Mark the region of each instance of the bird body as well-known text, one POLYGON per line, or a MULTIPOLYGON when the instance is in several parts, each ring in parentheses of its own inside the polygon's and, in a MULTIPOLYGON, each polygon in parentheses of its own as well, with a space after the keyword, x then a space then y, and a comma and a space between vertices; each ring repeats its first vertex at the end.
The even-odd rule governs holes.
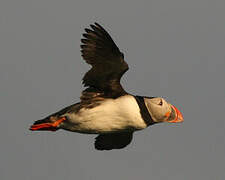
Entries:
MULTIPOLYGON (((143 129, 147 127, 147 125, 141 116, 139 107, 135 99, 132 95, 125 95, 115 99, 110 98, 103 100, 98 106, 91 108, 82 107, 77 113, 72 112, 66 113, 62 116, 67 116, 67 120, 63 122, 62 127, 64 129, 76 132, 92 134, 110 133, 114 132, 127 131, 132 131, 139 130, 143 129), (70 124, 74 124, 74 126, 70 126, 70 124), (67 121, 70 122, 67 125, 67 121)), ((80 104, 76 105, 79 106, 80 104)))
POLYGON ((92 29, 85 29, 86 33, 82 35, 85 39, 81 39, 82 44, 81 49, 82 56, 85 61, 93 67, 83 76, 83 83, 86 88, 82 93, 80 97, 81 101, 65 108, 43 119, 34 122, 34 123, 29 129, 33 131, 43 131, 41 130, 54 131, 61 129, 80 133, 93 134, 100 134, 96 137, 95 146, 96 150, 102 150, 121 149, 128 145, 131 141, 133 136, 133 132, 143 129, 156 123, 168 122, 175 123, 183 121, 183 117, 179 110, 164 99, 160 97, 145 97, 132 95, 126 92, 120 83, 120 80, 123 74, 129 69, 128 65, 124 60, 124 56, 105 29, 97 23, 90 25, 92 29))

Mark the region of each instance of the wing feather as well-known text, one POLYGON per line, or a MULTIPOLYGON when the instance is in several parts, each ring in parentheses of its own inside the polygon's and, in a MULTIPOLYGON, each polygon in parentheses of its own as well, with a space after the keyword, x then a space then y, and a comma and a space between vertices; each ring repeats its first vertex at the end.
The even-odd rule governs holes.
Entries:
POLYGON ((83 78, 83 82, 84 86, 104 93, 104 95, 114 98, 126 94, 125 90, 123 88, 120 83, 120 80, 123 74, 128 70, 128 66, 126 62, 125 62, 123 58, 123 53, 119 49, 114 42, 111 37, 105 29, 97 23, 93 24, 95 25, 90 25, 91 29, 85 29, 85 33, 83 35, 84 38, 80 40, 82 41, 81 50, 82 56, 85 61, 93 67, 85 74, 83 78))
POLYGON ((125 147, 132 142, 133 132, 121 132, 121 133, 103 134, 98 135, 95 139, 95 148, 98 150, 108 150, 117 149, 121 149, 125 147))

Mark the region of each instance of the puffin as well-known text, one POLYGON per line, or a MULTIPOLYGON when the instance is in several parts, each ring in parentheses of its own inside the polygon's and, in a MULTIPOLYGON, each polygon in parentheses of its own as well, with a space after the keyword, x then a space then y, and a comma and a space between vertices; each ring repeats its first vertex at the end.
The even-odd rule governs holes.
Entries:
POLYGON ((161 97, 153 97, 133 95, 125 91, 120 82, 121 78, 125 72, 129 69, 128 65, 124 59, 124 55, 117 46, 107 31, 98 23, 92 23, 89 28, 85 28, 85 32, 81 40, 81 54, 86 63, 91 65, 91 69, 83 77, 82 82, 85 88, 81 93, 80 102, 74 104, 67 107, 40 120, 35 121, 30 127, 30 131, 56 131, 60 129, 79 133, 90 134, 97 134, 94 144, 95 149, 100 150, 122 149, 131 143, 135 131, 139 131, 155 124, 164 122, 171 123, 178 123, 183 121, 183 117, 180 111, 174 106, 161 97))

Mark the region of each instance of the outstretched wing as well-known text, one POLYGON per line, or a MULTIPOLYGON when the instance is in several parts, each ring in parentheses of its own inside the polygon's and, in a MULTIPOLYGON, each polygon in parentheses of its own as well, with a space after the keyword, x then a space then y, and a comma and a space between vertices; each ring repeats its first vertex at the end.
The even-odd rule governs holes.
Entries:
POLYGON ((103 134, 101 134, 94 139, 96 139, 95 144, 95 148, 98 150, 108 150, 117 149, 121 149, 127 146, 132 141, 133 133, 134 132, 123 132, 121 133, 103 134))
POLYGON ((82 43, 81 48, 82 56, 86 62, 93 67, 87 72, 83 78, 83 82, 84 86, 88 87, 87 92, 97 92, 104 93, 104 96, 115 98, 127 94, 123 88, 120 83, 120 80, 123 74, 128 70, 128 66, 124 59, 123 53, 119 49, 113 41, 110 36, 103 27, 96 23, 94 25, 90 25, 92 29, 85 29, 86 33, 82 35, 85 37, 81 41, 82 43))

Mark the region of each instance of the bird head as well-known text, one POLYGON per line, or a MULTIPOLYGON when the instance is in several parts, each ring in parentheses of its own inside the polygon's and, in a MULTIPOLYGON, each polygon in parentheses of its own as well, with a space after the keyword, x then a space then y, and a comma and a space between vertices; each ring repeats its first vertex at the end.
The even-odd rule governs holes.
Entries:
POLYGON ((144 98, 145 103, 150 114, 154 122, 165 122, 174 123, 183 122, 183 117, 180 111, 173 105, 169 103, 164 99, 160 97, 156 97, 152 98, 144 98))

